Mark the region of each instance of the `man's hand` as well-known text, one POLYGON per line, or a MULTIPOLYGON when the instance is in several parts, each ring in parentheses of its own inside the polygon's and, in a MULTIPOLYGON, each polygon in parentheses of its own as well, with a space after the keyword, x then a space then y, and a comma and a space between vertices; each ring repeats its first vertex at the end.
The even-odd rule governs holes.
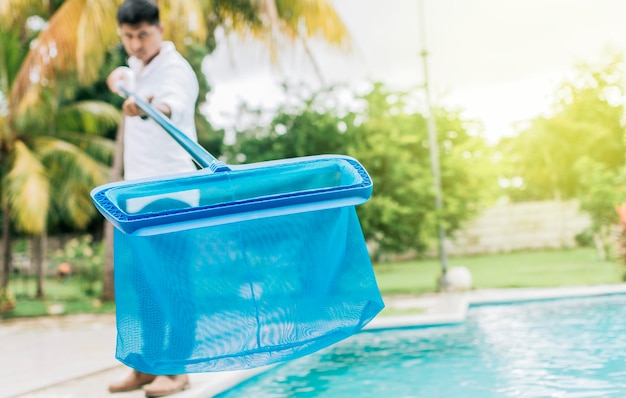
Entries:
POLYGON ((134 91, 134 76, 132 70, 127 67, 118 67, 111 72, 107 78, 106 82, 108 87, 110 91, 117 94, 122 95, 119 91, 120 85, 130 91, 134 91))
MULTIPOLYGON (((147 118, 147 115, 137 104, 134 97, 131 96, 125 100, 122 106, 122 112, 127 116, 139 116, 143 118, 147 118)), ((165 116, 170 117, 171 115, 171 110, 166 104, 160 104, 155 108, 162 112, 165 116)), ((146 98, 147 103, 151 103, 154 97, 152 96, 146 98)))
MULTIPOLYGON (((130 93, 134 91, 135 80, 134 75, 131 69, 127 67, 118 67, 110 73, 107 79, 107 86, 113 93, 122 94, 119 90, 120 86, 126 88, 130 93)), ((138 116, 145 119, 147 115, 137 104, 134 97, 131 96, 125 100, 122 106, 122 111, 124 115, 133 117, 138 116)), ((171 109, 166 104, 160 104, 155 107, 168 117, 171 117, 171 109)), ((150 96, 146 98, 147 103, 151 103, 154 97, 150 96)))
MULTIPOLYGON (((136 103, 135 98, 131 96, 125 100, 122 106, 122 111, 124 115, 129 116, 136 116, 145 117, 146 113, 142 110, 139 107, 136 103)), ((150 98, 148 101, 152 100, 150 98)))

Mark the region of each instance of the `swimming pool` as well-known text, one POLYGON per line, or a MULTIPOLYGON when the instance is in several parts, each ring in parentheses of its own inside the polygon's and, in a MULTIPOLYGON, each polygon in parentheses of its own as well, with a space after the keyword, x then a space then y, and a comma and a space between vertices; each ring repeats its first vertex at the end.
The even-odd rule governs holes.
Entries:
POLYGON ((516 304, 479 306, 470 308, 466 322, 457 325, 390 330, 360 333, 340 343, 312 355, 289 362, 245 382, 219 395, 220 398, 251 397, 427 397, 626 397, 626 294, 595 297, 531 302, 516 304))

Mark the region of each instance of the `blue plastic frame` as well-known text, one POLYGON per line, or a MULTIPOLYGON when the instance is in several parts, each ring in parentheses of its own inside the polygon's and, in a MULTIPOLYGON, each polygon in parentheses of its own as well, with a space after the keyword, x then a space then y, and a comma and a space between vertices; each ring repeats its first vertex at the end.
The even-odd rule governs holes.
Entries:
POLYGON ((340 155, 323 155, 257 163, 239 166, 231 166, 231 170, 213 173, 206 169, 195 172, 156 178, 112 183, 96 187, 91 193, 94 203, 100 212, 117 228, 124 233, 134 235, 152 235, 252 219, 361 204, 369 200, 372 192, 372 181, 366 170, 355 159, 340 155), (245 192, 239 197, 225 200, 158 211, 134 213, 126 210, 124 201, 130 197, 150 196, 156 194, 174 194, 192 189, 201 190, 205 187, 221 187, 223 191, 229 191, 234 186, 244 187, 250 184, 268 184, 272 178, 279 183, 288 182, 292 179, 306 178, 306 169, 315 174, 317 168, 328 169, 337 174, 336 184, 324 186, 304 186, 298 189, 285 184, 285 192, 275 192, 247 197, 245 192))

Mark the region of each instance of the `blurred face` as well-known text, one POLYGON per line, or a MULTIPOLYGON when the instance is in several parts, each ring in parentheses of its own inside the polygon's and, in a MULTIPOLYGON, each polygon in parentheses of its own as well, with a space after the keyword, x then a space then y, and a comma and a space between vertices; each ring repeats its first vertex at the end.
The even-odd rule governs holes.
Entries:
POLYGON ((155 26, 145 22, 137 25, 122 24, 119 28, 119 32, 125 49, 128 54, 134 56, 142 61, 146 65, 159 53, 162 41, 163 29, 161 25, 155 26))

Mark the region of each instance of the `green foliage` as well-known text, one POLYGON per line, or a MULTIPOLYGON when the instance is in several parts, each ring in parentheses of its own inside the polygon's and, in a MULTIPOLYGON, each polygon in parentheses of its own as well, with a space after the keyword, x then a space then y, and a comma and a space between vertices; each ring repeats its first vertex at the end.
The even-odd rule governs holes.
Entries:
POLYGON ((16 305, 15 298, 9 290, 5 289, 0 289, 0 315, 9 312, 13 311, 16 305))
POLYGON ((78 238, 74 238, 67 242, 64 247, 56 252, 53 258, 53 263, 57 267, 62 263, 69 263, 71 270, 71 277, 79 280, 85 294, 92 297, 96 295, 97 287, 99 285, 102 273, 103 260, 101 243, 94 244, 93 239, 90 235, 84 235, 78 238))
POLYGON ((516 137, 502 141, 501 147, 509 163, 508 178, 521 177, 524 183, 520 189, 513 189, 509 191, 510 196, 519 200, 530 200, 560 198, 571 198, 584 191, 581 185, 581 174, 573 167, 580 158, 586 157, 605 166, 608 170, 617 171, 624 163, 624 140, 625 126, 623 121, 624 109, 623 99, 626 80, 626 65, 621 54, 612 57, 602 68, 595 69, 583 64, 579 69, 579 74, 573 79, 564 83, 557 93, 557 99, 553 113, 533 120, 530 126, 516 137))
POLYGON ((581 202, 581 208, 590 215, 593 224, 594 230, 598 231, 604 228, 611 226, 616 225, 618 221, 618 216, 615 210, 615 206, 626 202, 626 165, 616 170, 610 170, 606 165, 588 158, 583 158, 575 164, 574 170, 580 175, 582 192, 578 195, 581 202))
POLYGON ((54 119, 56 131, 61 131, 74 132, 79 131, 89 135, 105 136, 108 131, 117 127, 121 119, 119 109, 105 102, 92 100, 86 100, 84 101, 77 101, 59 109, 54 119))
POLYGON ((620 217, 616 207, 626 203, 626 165, 614 170, 609 169, 606 165, 588 158, 582 158, 576 163, 574 170, 580 175, 581 183, 581 190, 578 196, 581 203, 581 209, 590 215, 592 221, 591 234, 599 248, 607 256, 612 258, 619 256, 624 260, 623 246, 625 241, 623 233, 624 223, 622 227, 621 235, 616 236, 616 227, 619 223, 620 217))
POLYGON ((78 229, 84 229, 97 214, 89 195, 90 190, 95 186, 108 181, 108 171, 105 164, 98 160, 99 157, 103 161, 110 159, 113 148, 112 143, 108 140, 97 137, 89 138, 84 134, 78 137, 66 136, 67 140, 61 140, 43 137, 32 143, 41 160, 46 166, 50 183, 50 198, 49 203, 51 211, 48 215, 48 225, 53 228, 62 225, 72 226, 78 229), (75 141, 76 146, 69 141, 75 141))
MULTIPOLYGON (((103 137, 111 135, 120 120, 120 111, 103 101, 74 101, 75 96, 82 93, 75 82, 59 79, 42 88, 38 102, 22 113, 10 108, 7 126, 10 152, 3 159, 3 195, 12 205, 11 217, 17 230, 33 233, 42 233, 46 227, 53 232, 60 224, 80 229, 88 225, 97 214, 89 198, 89 189, 108 180, 106 167, 110 162, 114 148, 112 142, 103 137)), ((3 100, 8 100, 8 93, 3 100)))
POLYGON ((575 238, 576 246, 579 247, 593 247, 594 244, 593 233, 588 229, 585 230, 575 235, 574 240, 575 238))
POLYGON ((118 110, 108 104, 97 101, 74 102, 78 85, 71 79, 58 79, 42 85, 38 101, 23 109, 18 103, 10 103, 9 91, 19 69, 23 64, 30 40, 34 39, 37 32, 27 31, 24 36, 17 31, 12 33, 0 31, 0 58, 7 69, 0 67, 0 88, 4 91, 0 101, 0 132, 3 142, 1 173, 3 200, 11 204, 11 213, 5 216, 12 218, 15 230, 36 234, 55 229, 60 223, 77 228, 85 228, 97 214, 89 198, 89 190, 95 185, 106 182, 106 166, 110 161, 114 146, 102 137, 114 130, 120 118, 118 110), (8 111, 3 119, 1 110, 4 106, 8 111))
POLYGON ((436 236, 436 222, 441 222, 447 234, 451 234, 475 214, 492 196, 493 190, 488 186, 495 186, 495 177, 491 163, 491 150, 481 138, 468 134, 469 121, 462 120, 457 112, 445 109, 435 109, 444 206, 440 214, 435 211, 434 184, 426 119, 423 115, 409 111, 410 93, 389 92, 382 84, 376 84, 371 92, 362 97, 367 105, 365 112, 355 115, 355 120, 362 118, 363 122, 358 124, 353 121, 346 132, 348 143, 348 153, 361 161, 370 173, 374 182, 374 193, 372 199, 359 210, 366 238, 376 241, 383 251, 404 251, 410 249, 423 251, 432 246, 436 236))
POLYGON ((374 184, 374 191, 371 201, 358 209, 366 238, 375 240, 383 250, 403 251, 412 248, 422 252, 428 247, 430 238, 434 236, 435 217, 433 180, 429 160, 428 139, 426 127, 426 120, 422 115, 405 113, 403 100, 396 94, 389 92, 381 85, 376 85, 372 91, 363 97, 368 105, 362 117, 363 122, 348 130, 351 142, 349 153, 361 161, 372 177, 374 184))
MULTIPOLYGON (((260 123, 252 128, 238 133, 236 144, 228 149, 229 162, 243 161, 249 162, 323 154, 346 154, 359 160, 369 172, 374 182, 374 193, 369 202, 357 208, 366 239, 377 243, 381 251, 426 250, 435 239, 435 224, 439 216, 448 233, 452 233, 477 212, 485 201, 492 197, 496 180, 491 161, 490 149, 481 138, 468 135, 467 122, 461 119, 457 112, 441 109, 436 111, 445 205, 441 215, 435 212, 434 186, 430 164, 426 120, 423 115, 409 110, 410 93, 389 92, 382 84, 375 84, 367 94, 352 99, 351 104, 362 104, 362 109, 355 111, 339 100, 340 92, 333 87, 309 95, 287 96, 300 100, 296 103, 279 109, 268 128, 260 123)), ((262 119, 261 111, 250 113, 262 119)))
POLYGON ((2 24, 0 22, 0 92, 7 96, 10 91, 12 82, 13 82, 20 68, 22 61, 26 55, 28 48, 22 45, 19 33, 14 31, 10 31, 3 28, 2 24))

